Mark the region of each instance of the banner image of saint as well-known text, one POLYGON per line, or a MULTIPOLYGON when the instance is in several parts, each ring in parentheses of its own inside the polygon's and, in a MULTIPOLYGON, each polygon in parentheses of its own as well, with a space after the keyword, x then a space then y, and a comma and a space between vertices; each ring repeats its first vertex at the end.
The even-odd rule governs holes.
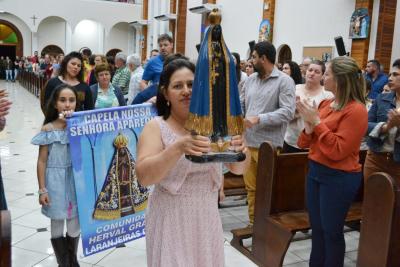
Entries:
POLYGON ((115 152, 108 170, 106 178, 96 201, 93 214, 93 218, 99 220, 112 220, 136 213, 145 209, 147 205, 149 190, 138 183, 135 171, 135 161, 127 146, 129 141, 127 137, 120 133, 114 140, 115 152))

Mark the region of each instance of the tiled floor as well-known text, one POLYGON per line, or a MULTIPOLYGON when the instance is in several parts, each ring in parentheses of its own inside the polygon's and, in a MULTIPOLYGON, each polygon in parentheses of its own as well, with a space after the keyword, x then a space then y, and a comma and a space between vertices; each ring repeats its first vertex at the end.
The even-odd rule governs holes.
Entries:
MULTIPOLYGON (((42 124, 43 116, 40 110, 38 99, 28 92, 17 83, 7 83, 0 80, 0 88, 7 88, 13 104, 10 115, 8 116, 6 129, 0 133, 0 151, 2 170, 7 200, 12 217, 12 259, 14 267, 38 266, 36 267, 57 266, 51 245, 49 228, 50 220, 41 214, 37 198, 36 162, 37 156, 37 147, 30 145, 30 141, 34 134, 38 132, 42 124)), ((126 244, 126 247, 112 249, 89 257, 82 257, 81 248, 79 252, 79 258, 82 267, 92 266, 107 267, 146 266, 145 240, 141 239, 126 244)), ((239 207, 225 208, 220 210, 223 225, 225 240, 225 261, 227 267, 251 267, 256 265, 228 244, 232 237, 230 230, 236 228, 247 226, 247 211, 245 206, 239 207)), ((308 262, 310 250, 310 239, 292 242, 284 262, 284 266, 297 267, 308 266, 308 262)), ((346 258, 345 267, 355 266, 359 236, 357 232, 347 232, 346 237, 346 258)), ((304 233, 298 236, 303 237, 304 233)))

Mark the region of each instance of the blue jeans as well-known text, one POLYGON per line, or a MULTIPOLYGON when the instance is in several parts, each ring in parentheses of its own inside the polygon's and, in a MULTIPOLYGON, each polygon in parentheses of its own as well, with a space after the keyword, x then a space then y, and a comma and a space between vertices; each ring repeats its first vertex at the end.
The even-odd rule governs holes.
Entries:
POLYGON ((14 80, 13 78, 14 81, 18 79, 17 78, 19 71, 18 69, 14 69, 14 80))
POLYGON ((6 80, 8 81, 13 79, 13 75, 12 72, 14 71, 10 70, 6 70, 6 80))
POLYGON ((328 167, 311 160, 309 162, 309 171, 307 179, 307 203, 312 232, 312 247, 310 259, 310 267, 342 267, 344 263, 345 243, 343 229, 347 213, 357 193, 361 183, 362 176, 362 172, 346 172, 328 167))

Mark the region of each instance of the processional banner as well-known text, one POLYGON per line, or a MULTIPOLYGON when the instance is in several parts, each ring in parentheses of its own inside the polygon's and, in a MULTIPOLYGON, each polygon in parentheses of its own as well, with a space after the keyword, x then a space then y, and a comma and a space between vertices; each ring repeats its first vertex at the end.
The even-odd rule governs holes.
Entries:
POLYGON ((77 112, 67 121, 73 170, 78 206, 78 210, 84 256, 91 255, 144 236, 145 216, 149 189, 140 185, 137 180, 135 169, 136 161, 136 147, 138 139, 144 126, 152 117, 156 116, 156 109, 150 104, 137 105, 89 111, 77 112))

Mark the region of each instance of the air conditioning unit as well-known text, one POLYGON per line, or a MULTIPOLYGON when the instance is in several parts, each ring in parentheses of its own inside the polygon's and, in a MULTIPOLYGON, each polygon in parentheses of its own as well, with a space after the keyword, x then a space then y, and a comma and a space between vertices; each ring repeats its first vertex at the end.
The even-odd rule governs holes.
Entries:
POLYGON ((154 19, 161 21, 163 21, 176 20, 177 16, 178 15, 174 14, 169 13, 167 14, 159 15, 154 17, 154 19))
POLYGON ((202 14, 211 12, 212 10, 216 8, 220 10, 221 10, 221 6, 216 4, 211 4, 207 3, 199 6, 197 6, 190 8, 189 9, 190 12, 198 14, 202 14))
POLYGON ((130 22, 129 25, 135 27, 140 27, 146 25, 148 25, 149 21, 147 20, 138 20, 136 21, 130 22))

